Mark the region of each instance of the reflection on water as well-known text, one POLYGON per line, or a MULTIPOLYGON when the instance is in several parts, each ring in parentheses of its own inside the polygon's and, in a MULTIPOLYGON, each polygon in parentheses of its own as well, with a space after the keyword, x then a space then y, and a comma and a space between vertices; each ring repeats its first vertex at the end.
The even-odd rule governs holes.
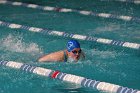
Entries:
POLYGON ((61 85, 59 84, 54 86, 51 88, 55 90, 56 91, 58 92, 56 93, 88 93, 95 92, 96 91, 96 93, 98 92, 96 90, 91 89, 87 89, 82 87, 79 85, 74 84, 70 83, 64 83, 62 84, 61 85))

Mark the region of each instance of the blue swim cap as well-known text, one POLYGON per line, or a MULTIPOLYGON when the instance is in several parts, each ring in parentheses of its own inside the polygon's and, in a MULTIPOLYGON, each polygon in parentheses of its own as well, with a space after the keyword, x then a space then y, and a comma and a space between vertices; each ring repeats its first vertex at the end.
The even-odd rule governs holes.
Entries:
POLYGON ((80 48, 80 45, 78 41, 76 40, 70 40, 69 42, 68 40, 67 47, 68 52, 70 52, 75 48, 80 48))

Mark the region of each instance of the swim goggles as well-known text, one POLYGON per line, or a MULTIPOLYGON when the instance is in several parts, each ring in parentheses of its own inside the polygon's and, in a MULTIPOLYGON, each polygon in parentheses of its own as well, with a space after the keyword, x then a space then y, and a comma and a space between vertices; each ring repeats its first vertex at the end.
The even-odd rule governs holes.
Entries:
POLYGON ((79 51, 73 50, 72 53, 76 55, 78 53, 79 54, 83 51, 80 49, 79 51))

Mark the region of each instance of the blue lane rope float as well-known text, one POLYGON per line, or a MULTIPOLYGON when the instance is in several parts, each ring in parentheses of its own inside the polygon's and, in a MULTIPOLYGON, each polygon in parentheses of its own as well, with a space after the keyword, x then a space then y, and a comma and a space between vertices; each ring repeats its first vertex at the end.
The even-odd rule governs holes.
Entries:
POLYGON ((83 86, 83 87, 87 87, 95 89, 102 91, 114 93, 140 93, 140 91, 138 90, 134 90, 134 89, 121 86, 105 82, 103 82, 95 80, 90 79, 83 77, 70 74, 64 73, 59 71, 55 71, 53 70, 40 67, 30 66, 32 65, 17 62, 11 61, 0 61, 0 65, 3 66, 9 67, 22 70, 28 72, 37 74, 42 76, 49 77, 54 79, 58 79, 64 81, 77 84, 83 86))
POLYGON ((102 1, 113 1, 124 2, 129 3, 140 4, 140 0, 99 0, 102 1))
POLYGON ((57 7, 46 6, 42 6, 34 4, 30 4, 19 2, 13 2, 5 0, 1 0, 3 1, 0 1, 0 4, 8 4, 16 6, 20 6, 36 9, 40 9, 46 11, 54 11, 67 13, 70 12, 78 13, 84 15, 88 15, 100 17, 106 18, 121 19, 119 20, 131 21, 140 22, 140 18, 139 17, 135 17, 122 15, 117 15, 106 13, 98 13, 91 11, 80 10, 82 11, 74 9, 63 8, 57 7))
POLYGON ((28 30, 28 31, 41 33, 45 35, 59 36, 63 37, 67 37, 76 39, 90 41, 99 43, 113 45, 118 46, 125 47, 133 49, 140 49, 140 44, 136 43, 126 42, 114 40, 102 38, 100 38, 88 36, 76 34, 67 33, 59 31, 55 31, 47 29, 39 28, 35 27, 31 27, 17 24, 11 23, 0 21, 0 26, 5 26, 9 28, 16 29, 21 29, 28 30))

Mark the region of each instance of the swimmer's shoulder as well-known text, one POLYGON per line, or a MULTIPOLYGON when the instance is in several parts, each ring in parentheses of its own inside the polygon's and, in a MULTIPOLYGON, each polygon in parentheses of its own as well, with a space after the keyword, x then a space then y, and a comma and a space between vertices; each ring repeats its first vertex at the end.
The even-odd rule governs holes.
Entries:
POLYGON ((39 58, 39 62, 48 61, 63 61, 64 59, 64 51, 62 50, 59 51, 50 53, 43 56, 39 58))

